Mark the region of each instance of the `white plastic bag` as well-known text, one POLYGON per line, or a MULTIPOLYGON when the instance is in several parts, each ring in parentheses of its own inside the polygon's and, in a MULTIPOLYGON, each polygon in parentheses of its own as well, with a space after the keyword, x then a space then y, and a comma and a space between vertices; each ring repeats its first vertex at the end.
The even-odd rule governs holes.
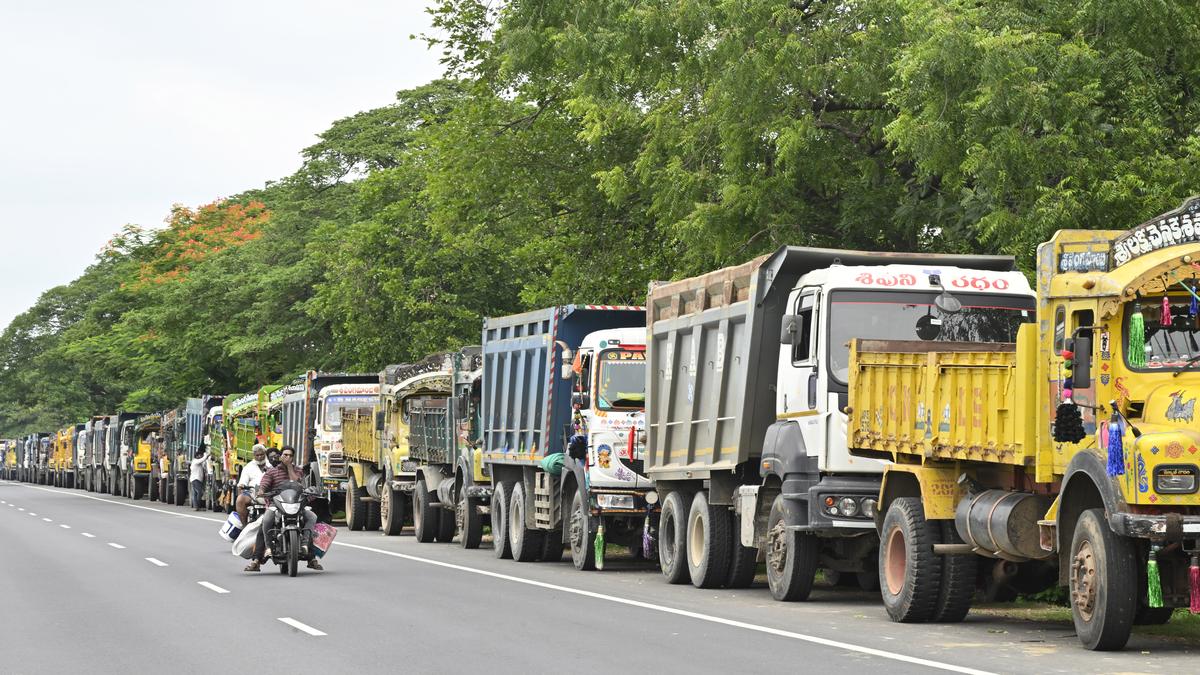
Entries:
POLYGON ((253 556, 255 543, 258 533, 262 526, 262 519, 260 518, 253 521, 244 528, 232 546, 232 553, 245 559, 249 559, 253 556))

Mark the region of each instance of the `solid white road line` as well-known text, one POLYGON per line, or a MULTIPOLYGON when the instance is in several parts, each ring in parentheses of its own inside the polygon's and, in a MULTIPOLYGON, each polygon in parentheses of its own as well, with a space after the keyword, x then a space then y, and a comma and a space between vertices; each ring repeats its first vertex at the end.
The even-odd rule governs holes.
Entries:
POLYGON ((210 590, 219 594, 227 594, 231 592, 216 585, 206 581, 199 581, 198 584, 210 590))
POLYGON ((82 531, 81 535, 87 538, 95 538, 95 535, 89 533, 83 532, 82 531))
POLYGON ((164 567, 168 566, 168 564, 157 559, 152 557, 146 557, 145 560, 159 567, 164 567))
POLYGON ((278 620, 294 628, 304 632, 312 636, 325 636, 328 634, 289 617, 280 617, 278 620))
POLYGON ((973 675, 991 675, 990 672, 906 655, 835 640, 725 618, 646 602, 538 581, 466 566, 359 545, 334 541, 335 545, 358 549, 417 562, 561 592, 695 619, 849 651, 936 669, 973 675))
POLYGON ((71 529, 71 527, 69 525, 65 524, 60 524, 60 528, 67 529, 71 529))
POLYGON ((120 544, 112 542, 109 542, 108 545, 116 549, 125 549, 126 547, 120 544))
POLYGON ((69 490, 48 488, 29 485, 25 485, 27 488, 62 494, 66 494, 70 496, 94 500, 125 507, 155 512, 177 517, 203 520, 213 522, 224 523, 225 519, 219 519, 196 515, 176 512, 144 506, 83 494, 78 494, 69 490))

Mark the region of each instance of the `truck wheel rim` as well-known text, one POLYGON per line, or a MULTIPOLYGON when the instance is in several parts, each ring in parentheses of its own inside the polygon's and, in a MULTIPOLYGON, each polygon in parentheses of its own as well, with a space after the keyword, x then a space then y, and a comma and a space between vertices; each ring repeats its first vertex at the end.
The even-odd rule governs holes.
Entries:
POLYGON ((520 513, 520 505, 517 499, 513 497, 509 515, 509 535, 513 545, 514 549, 518 549, 522 546, 524 530, 523 518, 520 513))
POLYGON ((468 503, 464 486, 460 491, 457 506, 455 513, 455 526, 457 531, 461 533, 463 537, 466 537, 466 511, 468 503))
POLYGON ((905 538, 901 528, 897 527, 889 533, 886 550, 885 577, 889 593, 894 596, 899 595, 904 585, 907 563, 907 550, 905 538))
POLYGON ((771 529, 768 534, 767 562, 770 568, 778 575, 782 575, 785 570, 787 559, 786 527, 781 519, 771 529))
POLYGON ((1073 557, 1071 569, 1072 577, 1071 589, 1072 601, 1083 620, 1088 622, 1092 620, 1097 598, 1098 590, 1096 582, 1097 574, 1095 556, 1090 541, 1084 540, 1073 557))
POLYGON ((386 523, 390 522, 391 502, 391 491, 389 487, 385 486, 381 491, 380 498, 380 511, 381 519, 386 523))
POLYGON ((692 565, 698 567, 703 559, 705 545, 704 528, 703 519, 696 513, 690 520, 688 531, 687 546, 689 561, 692 565))

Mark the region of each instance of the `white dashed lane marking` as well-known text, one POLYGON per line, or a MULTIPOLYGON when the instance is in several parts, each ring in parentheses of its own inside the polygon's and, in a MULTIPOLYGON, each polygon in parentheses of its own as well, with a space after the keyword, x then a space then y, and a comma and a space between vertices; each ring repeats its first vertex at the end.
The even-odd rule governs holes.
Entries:
POLYGON ((67 529, 71 529, 71 527, 69 525, 65 524, 60 524, 60 528, 67 529))
POLYGON ((84 532, 80 534, 87 538, 95 538, 95 535, 88 533, 84 532))
POLYGON ((120 544, 112 542, 109 542, 108 545, 116 549, 125 549, 126 547, 120 544))
POLYGON ((325 636, 328 634, 289 617, 280 617, 279 621, 296 629, 304 632, 312 636, 325 636))
POLYGON ((200 581, 196 583, 200 584, 199 585, 219 594, 227 594, 231 592, 216 585, 206 581, 200 581))
POLYGON ((164 567, 168 566, 168 564, 157 559, 152 557, 146 557, 145 560, 155 565, 160 567, 164 567))

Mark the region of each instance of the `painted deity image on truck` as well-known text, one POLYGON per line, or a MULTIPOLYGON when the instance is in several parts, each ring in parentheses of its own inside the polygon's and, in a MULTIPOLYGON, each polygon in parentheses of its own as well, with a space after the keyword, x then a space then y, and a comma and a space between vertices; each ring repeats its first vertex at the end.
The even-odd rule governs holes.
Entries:
POLYGON ((1165 623, 1174 607, 1196 607, 1200 544, 1200 434, 1194 424, 1194 401, 1200 394, 1200 198, 1127 231, 1061 231, 1037 250, 1037 321, 1020 325, 1014 344, 988 346, 967 340, 943 344, 901 340, 855 339, 850 350, 850 454, 893 461, 886 467, 878 516, 882 595, 889 614, 896 621, 959 620, 972 603, 976 565, 1051 564, 1068 591, 1078 639, 1089 649, 1120 649, 1135 624, 1165 623))

